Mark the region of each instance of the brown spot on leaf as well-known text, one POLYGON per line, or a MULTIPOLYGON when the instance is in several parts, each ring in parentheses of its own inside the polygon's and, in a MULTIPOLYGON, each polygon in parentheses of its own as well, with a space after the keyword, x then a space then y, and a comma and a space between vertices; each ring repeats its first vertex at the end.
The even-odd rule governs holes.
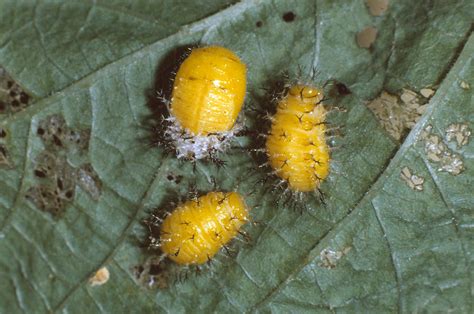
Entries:
POLYGON ((377 36, 377 29, 374 27, 366 27, 366 28, 359 32, 356 37, 357 43, 361 48, 371 48, 371 47, 375 41, 377 36))
POLYGON ((282 17, 285 22, 290 23, 288 22, 293 22, 295 20, 296 16, 293 12, 289 11, 289 12, 284 13, 282 17))
POLYGON ((384 14, 387 10, 389 6, 389 0, 366 0, 366 4, 368 8, 371 15, 376 16, 380 16, 384 14))

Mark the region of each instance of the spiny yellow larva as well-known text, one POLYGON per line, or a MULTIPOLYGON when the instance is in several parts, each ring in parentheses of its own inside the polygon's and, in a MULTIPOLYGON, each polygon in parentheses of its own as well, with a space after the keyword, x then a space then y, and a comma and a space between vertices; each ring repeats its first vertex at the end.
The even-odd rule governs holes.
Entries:
POLYGON ((272 125, 266 141, 266 153, 268 157, 269 164, 273 169, 275 174, 287 182, 289 189, 295 192, 308 192, 318 189, 321 182, 329 175, 330 149, 326 142, 326 130, 325 119, 326 111, 322 104, 323 94, 320 89, 307 85, 293 85, 288 92, 278 103, 276 114, 272 118, 272 125))
POLYGON ((240 228, 249 221, 249 213, 246 205, 241 195, 235 192, 211 192, 196 199, 187 201, 176 208, 170 215, 166 217, 162 223, 160 231, 160 246, 163 253, 176 263, 184 265, 197 265, 205 263, 211 260, 216 253, 229 242, 240 233, 240 228))
POLYGON ((226 150, 229 146, 229 142, 240 129, 236 122, 244 102, 246 90, 246 66, 235 53, 223 47, 214 46, 193 49, 181 65, 175 77, 169 109, 171 125, 166 132, 174 143, 178 157, 193 159, 201 159, 211 157, 209 152, 217 152, 226 150))

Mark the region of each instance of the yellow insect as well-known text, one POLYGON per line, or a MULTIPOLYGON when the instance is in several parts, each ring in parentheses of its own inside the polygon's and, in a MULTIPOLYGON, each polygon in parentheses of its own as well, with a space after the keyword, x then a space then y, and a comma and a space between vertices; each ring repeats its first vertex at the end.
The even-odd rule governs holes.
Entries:
POLYGON ((240 229, 245 223, 249 221, 249 213, 242 197, 236 192, 211 192, 194 200, 190 200, 179 206, 168 216, 164 220, 161 226, 160 235, 161 250, 172 260, 179 264, 187 265, 194 264, 202 264, 212 259, 215 254, 238 234, 240 229))
POLYGON ((187 129, 193 135, 207 135, 212 133, 229 131, 234 125, 243 104, 246 91, 246 66, 233 52, 225 48, 217 46, 211 46, 194 49, 181 65, 176 75, 173 88, 171 102, 171 113, 183 128, 187 129))
POLYGON ((326 111, 321 103, 323 96, 322 91, 312 86, 306 85, 295 85, 289 88, 289 92, 279 101, 276 113, 273 117, 270 131, 266 141, 266 151, 270 166, 274 169, 275 174, 287 182, 289 189, 295 192, 308 192, 319 188, 320 184, 329 174, 330 150, 326 142, 326 133, 325 119, 326 111))

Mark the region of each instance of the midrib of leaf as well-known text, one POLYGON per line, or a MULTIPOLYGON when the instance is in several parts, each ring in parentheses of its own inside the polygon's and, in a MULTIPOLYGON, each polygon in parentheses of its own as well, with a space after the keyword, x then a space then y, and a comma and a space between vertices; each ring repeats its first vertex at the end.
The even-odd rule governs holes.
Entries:
MULTIPOLYGON (((276 294, 280 292, 284 287, 312 261, 318 257, 321 250, 319 244, 327 239, 334 237, 337 233, 339 228, 359 214, 364 209, 363 205, 368 204, 374 209, 380 227, 386 235, 381 218, 376 208, 372 203, 373 198, 380 192, 384 185, 387 178, 400 167, 400 162, 408 151, 418 140, 421 133, 434 113, 438 108, 438 103, 447 96, 448 92, 457 82, 455 78, 457 74, 470 65, 468 56, 465 59, 464 55, 473 57, 469 54, 474 46, 474 35, 471 35, 465 43, 463 51, 456 62, 447 73, 445 79, 449 78, 450 85, 443 84, 431 100, 425 113, 411 131, 384 171, 378 176, 373 184, 369 187, 368 191, 348 214, 335 223, 333 227, 317 241, 314 246, 296 267, 273 289, 260 301, 250 308, 248 312, 255 312, 266 306, 276 294)), ((389 239, 385 237, 391 256, 395 274, 396 274, 399 305, 399 311, 407 310, 402 301, 401 286, 403 285, 394 258, 389 239)), ((437 190, 447 208, 453 213, 453 217, 456 218, 440 187, 439 182, 433 174, 431 167, 425 157, 423 160, 433 180, 436 184, 437 190)), ((468 269, 471 269, 467 253, 464 245, 458 233, 458 229, 456 224, 456 233, 464 254, 464 259, 468 269)), ((472 287, 472 274, 469 278, 472 287)), ((472 297, 469 303, 472 309, 472 297)))

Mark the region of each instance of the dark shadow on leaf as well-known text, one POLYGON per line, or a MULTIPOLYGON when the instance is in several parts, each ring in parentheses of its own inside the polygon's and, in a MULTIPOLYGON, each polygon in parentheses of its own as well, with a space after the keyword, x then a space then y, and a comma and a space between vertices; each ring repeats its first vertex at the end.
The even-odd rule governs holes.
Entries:
POLYGON ((166 119, 169 115, 167 103, 171 98, 172 90, 175 76, 181 64, 184 60, 197 45, 180 46, 170 51, 162 60, 158 65, 155 74, 154 85, 146 91, 147 102, 147 106, 150 110, 150 114, 144 117, 141 124, 146 131, 143 140, 151 147, 161 146, 166 153, 174 153, 174 146, 169 142, 165 136, 165 131, 168 125, 166 119))

